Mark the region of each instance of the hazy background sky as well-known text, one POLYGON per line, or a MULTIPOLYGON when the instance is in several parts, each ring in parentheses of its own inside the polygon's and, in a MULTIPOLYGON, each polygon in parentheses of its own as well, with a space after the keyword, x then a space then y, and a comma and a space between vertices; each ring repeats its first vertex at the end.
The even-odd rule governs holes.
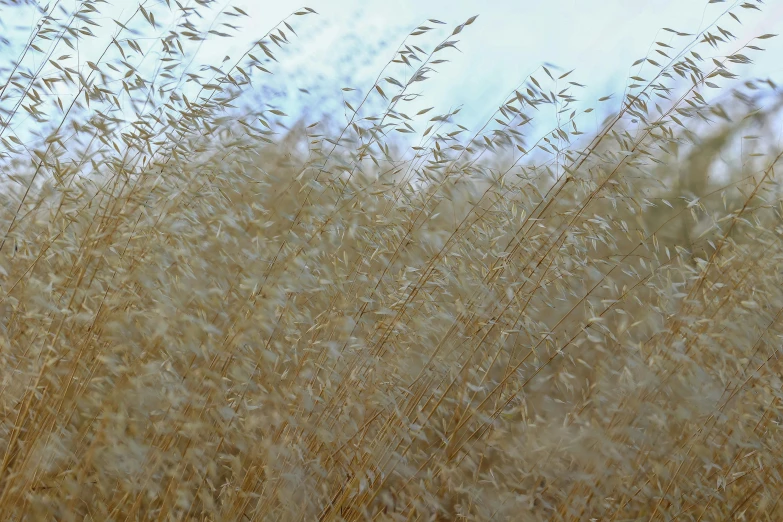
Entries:
MULTIPOLYGON (((450 50, 442 55, 451 62, 437 66, 437 73, 419 87, 425 97, 419 104, 441 112, 462 105, 459 122, 472 129, 484 122, 524 78, 544 63, 556 64, 563 71, 577 69, 568 79, 588 85, 576 94, 588 104, 602 96, 615 93, 606 110, 616 109, 630 74, 649 75, 652 67, 631 69, 632 62, 648 54, 657 40, 672 46, 675 52, 692 39, 663 31, 664 27, 695 34, 714 21, 724 10, 747 0, 709 3, 705 0, 400 0, 388 1, 313 0, 306 4, 320 14, 289 19, 299 35, 280 55, 280 63, 270 67, 275 76, 263 76, 265 99, 295 113, 302 106, 334 113, 334 107, 341 107, 343 97, 352 103, 363 96, 408 33, 431 17, 447 23, 421 39, 412 41, 427 49, 449 35, 453 28, 475 14, 480 17, 459 35, 459 52, 450 50), (356 87, 356 92, 343 93, 341 87, 356 87), (298 89, 309 89, 313 95, 302 94, 298 89)), ((233 38, 208 40, 200 49, 201 61, 219 64, 227 54, 233 60, 290 14, 303 6, 288 0, 264 1, 217 1, 216 10, 236 4, 251 16, 229 20, 243 27, 233 38)), ((753 9, 737 9, 742 25, 726 16, 719 25, 739 37, 726 48, 735 50, 755 35, 778 32, 783 26, 783 0, 769 0, 760 12, 753 9)), ((731 69, 744 78, 754 76, 770 77, 783 83, 783 36, 755 43, 768 51, 747 53, 756 63, 731 69)), ((39 16, 31 9, 11 12, 11 7, 0 8, 0 34, 12 27, 21 45, 39 16)), ((101 7, 107 28, 116 29, 110 18, 124 19, 137 8, 138 0, 110 0, 110 7, 101 7)), ((145 1, 160 22, 166 10, 163 0, 145 1)), ((404 79, 413 69, 395 66, 385 74, 404 79)), ((706 58, 726 56, 704 46, 699 50, 706 58)), ((91 49, 85 47, 80 57, 82 67, 91 49)), ((196 5, 192 0, 179 0, 183 5, 196 5)), ((600 118, 600 110, 594 113, 596 123, 600 118)))
MULTIPOLYGON (((730 6, 741 2, 708 3, 704 0, 428 0, 397 0, 389 2, 346 0, 314 0, 305 5, 318 11, 319 16, 295 18, 293 22, 303 22, 299 40, 292 45, 295 59, 280 69, 301 74, 296 80, 303 84, 319 82, 334 92, 341 86, 355 87, 365 92, 408 32, 431 17, 447 23, 437 35, 437 40, 448 35, 451 29, 471 16, 479 15, 478 19, 458 36, 460 53, 452 52, 446 57, 452 62, 440 66, 436 75, 422 85, 427 104, 444 109, 462 104, 461 120, 470 127, 484 121, 522 80, 544 62, 556 64, 564 71, 577 69, 569 78, 589 86, 582 94, 585 99, 594 99, 615 91, 618 101, 631 71, 631 64, 648 53, 656 40, 677 48, 691 40, 661 30, 666 27, 694 34, 711 23, 730 6)), ((779 32, 783 25, 783 0, 769 1, 762 12, 750 9, 738 9, 742 26, 727 16, 719 25, 737 36, 737 47, 756 35, 779 32)), ((756 42, 767 52, 749 54, 757 63, 734 70, 744 75, 783 78, 783 41, 783 37, 756 42)), ((253 29, 244 34, 250 42, 302 4, 284 1, 240 4, 253 18, 253 29)), ((709 49, 705 46, 700 53, 709 57, 709 49)), ((238 40, 235 49, 245 49, 238 40)))

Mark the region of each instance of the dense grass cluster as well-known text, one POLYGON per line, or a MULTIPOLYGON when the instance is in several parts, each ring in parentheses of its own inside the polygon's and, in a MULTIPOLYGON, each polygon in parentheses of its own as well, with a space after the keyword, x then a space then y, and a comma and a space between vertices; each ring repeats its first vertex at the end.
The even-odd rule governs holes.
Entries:
MULTIPOLYGON (((542 66, 507 97, 484 127, 476 131, 457 124, 457 113, 410 109, 474 18, 450 31, 433 19, 413 30, 373 86, 345 93, 345 119, 297 120, 254 95, 295 40, 298 20, 317 15, 306 7, 282 22, 239 58, 195 67, 198 49, 218 44, 248 19, 242 8, 147 1, 115 23, 107 20, 104 1, 52 2, 17 56, 0 66, 0 443, 0 511, 3 520, 779 520, 783 518, 783 387, 780 349, 783 332, 783 220, 777 169, 783 151, 774 134, 781 98, 773 82, 743 78, 740 69, 772 34, 745 43, 734 38, 732 26, 761 7, 752 1, 730 5, 703 33, 691 35, 670 29, 634 67, 626 92, 595 106, 610 111, 599 129, 579 130, 592 116, 573 74, 542 66)), ((2 14, 22 8, 5 1, 2 14)))

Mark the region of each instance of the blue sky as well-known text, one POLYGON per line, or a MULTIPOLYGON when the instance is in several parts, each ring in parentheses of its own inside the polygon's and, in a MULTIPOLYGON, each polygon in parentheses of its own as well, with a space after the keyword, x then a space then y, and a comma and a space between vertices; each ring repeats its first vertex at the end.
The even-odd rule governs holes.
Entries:
MULTIPOLYGON (((449 53, 450 63, 437 68, 439 73, 421 87, 426 97, 422 104, 442 109, 462 105, 461 121, 469 127, 480 124, 503 102, 507 93, 543 62, 556 64, 564 71, 576 69, 571 78, 589 86, 581 95, 590 100, 615 92, 617 100, 631 71, 630 64, 648 53, 656 40, 677 47, 689 40, 661 30, 666 26, 687 33, 696 33, 711 23, 734 2, 708 4, 706 0, 549 0, 545 1, 401 0, 389 2, 346 0, 315 0, 306 4, 319 12, 319 16, 306 19, 299 33, 302 38, 293 45, 295 58, 280 70, 288 73, 306 71, 296 80, 304 84, 318 82, 336 94, 339 87, 355 87, 362 91, 372 87, 374 78, 409 31, 429 18, 443 20, 448 30, 475 14, 480 17, 460 35, 459 53, 449 53), (358 57, 354 63, 348 57, 358 57)), ((779 32, 775 29, 783 25, 783 1, 768 2, 762 13, 749 9, 738 9, 742 25, 727 17, 719 25, 732 31, 743 44, 754 35, 779 32)), ((763 41, 766 52, 753 54, 758 63, 736 70, 744 76, 783 77, 783 38, 763 41)), ((276 2, 260 2, 243 6, 262 31, 300 6, 287 0, 276 2)), ((438 37, 448 36, 448 31, 443 29, 438 37)), ((259 35, 250 31, 251 39, 259 35)))
MULTIPOLYGON (((577 69, 568 79, 588 85, 577 94, 590 107, 598 97, 615 93, 606 110, 619 103, 628 75, 641 73, 630 67, 635 60, 646 55, 657 40, 678 49, 689 40, 661 30, 665 27, 696 34, 729 7, 746 1, 709 3, 705 0, 483 0, 396 0, 387 2, 351 0, 313 0, 306 4, 320 14, 290 19, 299 35, 281 55, 280 63, 269 68, 276 74, 263 77, 273 92, 285 90, 289 101, 277 100, 287 112, 297 112, 300 103, 321 104, 321 98, 302 95, 297 88, 311 89, 340 106, 343 95, 352 103, 363 96, 407 33, 430 17, 447 22, 418 43, 425 48, 447 36, 452 28, 475 14, 479 18, 459 35, 459 50, 443 54, 451 62, 437 66, 437 74, 420 86, 425 98, 416 104, 421 107, 435 106, 434 114, 462 105, 459 122, 472 129, 482 124, 526 76, 545 63, 555 64, 563 71, 577 69), (342 87, 356 88, 357 92, 343 93, 342 87)), ((235 4, 251 16, 230 20, 243 26, 234 38, 207 41, 200 50, 201 62, 221 63, 224 56, 236 57, 301 5, 288 0, 267 1, 223 0, 215 4, 219 10, 235 4)), ((739 38, 726 49, 734 49, 755 35, 774 33, 783 25, 783 0, 769 1, 762 12, 751 9, 738 9, 742 25, 727 17, 719 23, 739 38)), ((750 55, 757 63, 732 69, 743 77, 762 76, 780 80, 783 76, 783 37, 765 40, 760 44, 768 51, 750 55)), ((105 19, 123 19, 137 7, 137 0, 112 0, 108 7, 101 6, 105 19)), ((22 30, 18 34, 25 38, 24 26, 32 27, 37 19, 30 10, 28 21, 23 13, 12 18, 0 16, 0 31, 12 21, 22 30)), ((165 8, 162 0, 146 0, 145 5, 163 20, 165 8)), ((80 67, 101 46, 80 49, 80 67)), ((387 75, 402 77, 410 72, 396 66, 387 75)), ((705 58, 722 55, 706 48, 705 58)), ((602 112, 594 112, 595 124, 602 112)), ((179 0, 187 6, 194 1, 179 0)))

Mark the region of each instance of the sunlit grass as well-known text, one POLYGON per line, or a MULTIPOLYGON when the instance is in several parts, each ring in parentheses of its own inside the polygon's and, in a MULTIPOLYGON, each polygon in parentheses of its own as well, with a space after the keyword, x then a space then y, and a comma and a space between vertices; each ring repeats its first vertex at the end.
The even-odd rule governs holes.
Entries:
POLYGON ((0 68, 0 162, 4 178, 0 203, 0 352, 2 371, 0 514, 10 520, 778 520, 783 513, 780 353, 783 307, 781 196, 776 171, 782 153, 773 130, 781 102, 774 82, 741 77, 741 69, 771 34, 740 43, 730 30, 749 9, 737 3, 699 35, 676 34, 635 65, 626 93, 595 102, 606 118, 600 129, 581 129, 593 109, 580 100, 580 75, 542 67, 510 94, 481 130, 461 128, 456 113, 409 109, 475 18, 451 30, 434 20, 414 29, 377 81, 360 95, 346 89, 345 112, 323 121, 299 120, 253 97, 266 75, 273 73, 280 48, 295 45, 297 20, 317 15, 305 7, 273 29, 240 59, 195 68, 192 53, 230 37, 234 24, 252 24, 240 8, 211 12, 209 1, 186 7, 146 2, 125 21, 106 21, 101 1, 52 6, 21 53, 0 68), (436 33, 440 43, 418 43, 436 33))

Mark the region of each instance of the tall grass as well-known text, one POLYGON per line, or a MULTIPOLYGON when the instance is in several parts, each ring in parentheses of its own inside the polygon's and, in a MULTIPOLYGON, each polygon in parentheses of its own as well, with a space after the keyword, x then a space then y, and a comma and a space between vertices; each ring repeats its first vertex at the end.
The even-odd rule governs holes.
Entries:
POLYGON ((213 3, 144 2, 124 20, 109 21, 96 1, 53 2, 18 55, 0 70, 0 153, 3 177, 0 211, 0 442, 0 512, 5 520, 778 520, 783 516, 783 410, 780 354, 783 308, 781 197, 776 172, 783 150, 773 134, 781 99, 773 82, 741 77, 741 69, 773 34, 742 42, 733 37, 732 26, 761 5, 736 3, 698 36, 674 31, 634 66, 626 93, 600 102, 607 117, 598 130, 580 130, 591 109, 581 106, 579 76, 543 66, 510 94, 481 130, 462 128, 456 114, 414 109, 426 79, 443 66, 474 17, 450 31, 434 20, 414 29, 370 87, 328 121, 295 120, 254 95, 296 39, 297 22, 317 14, 305 7, 274 28, 240 58, 198 67, 197 52, 229 38, 237 24, 253 23, 240 8, 216 8, 213 3))

